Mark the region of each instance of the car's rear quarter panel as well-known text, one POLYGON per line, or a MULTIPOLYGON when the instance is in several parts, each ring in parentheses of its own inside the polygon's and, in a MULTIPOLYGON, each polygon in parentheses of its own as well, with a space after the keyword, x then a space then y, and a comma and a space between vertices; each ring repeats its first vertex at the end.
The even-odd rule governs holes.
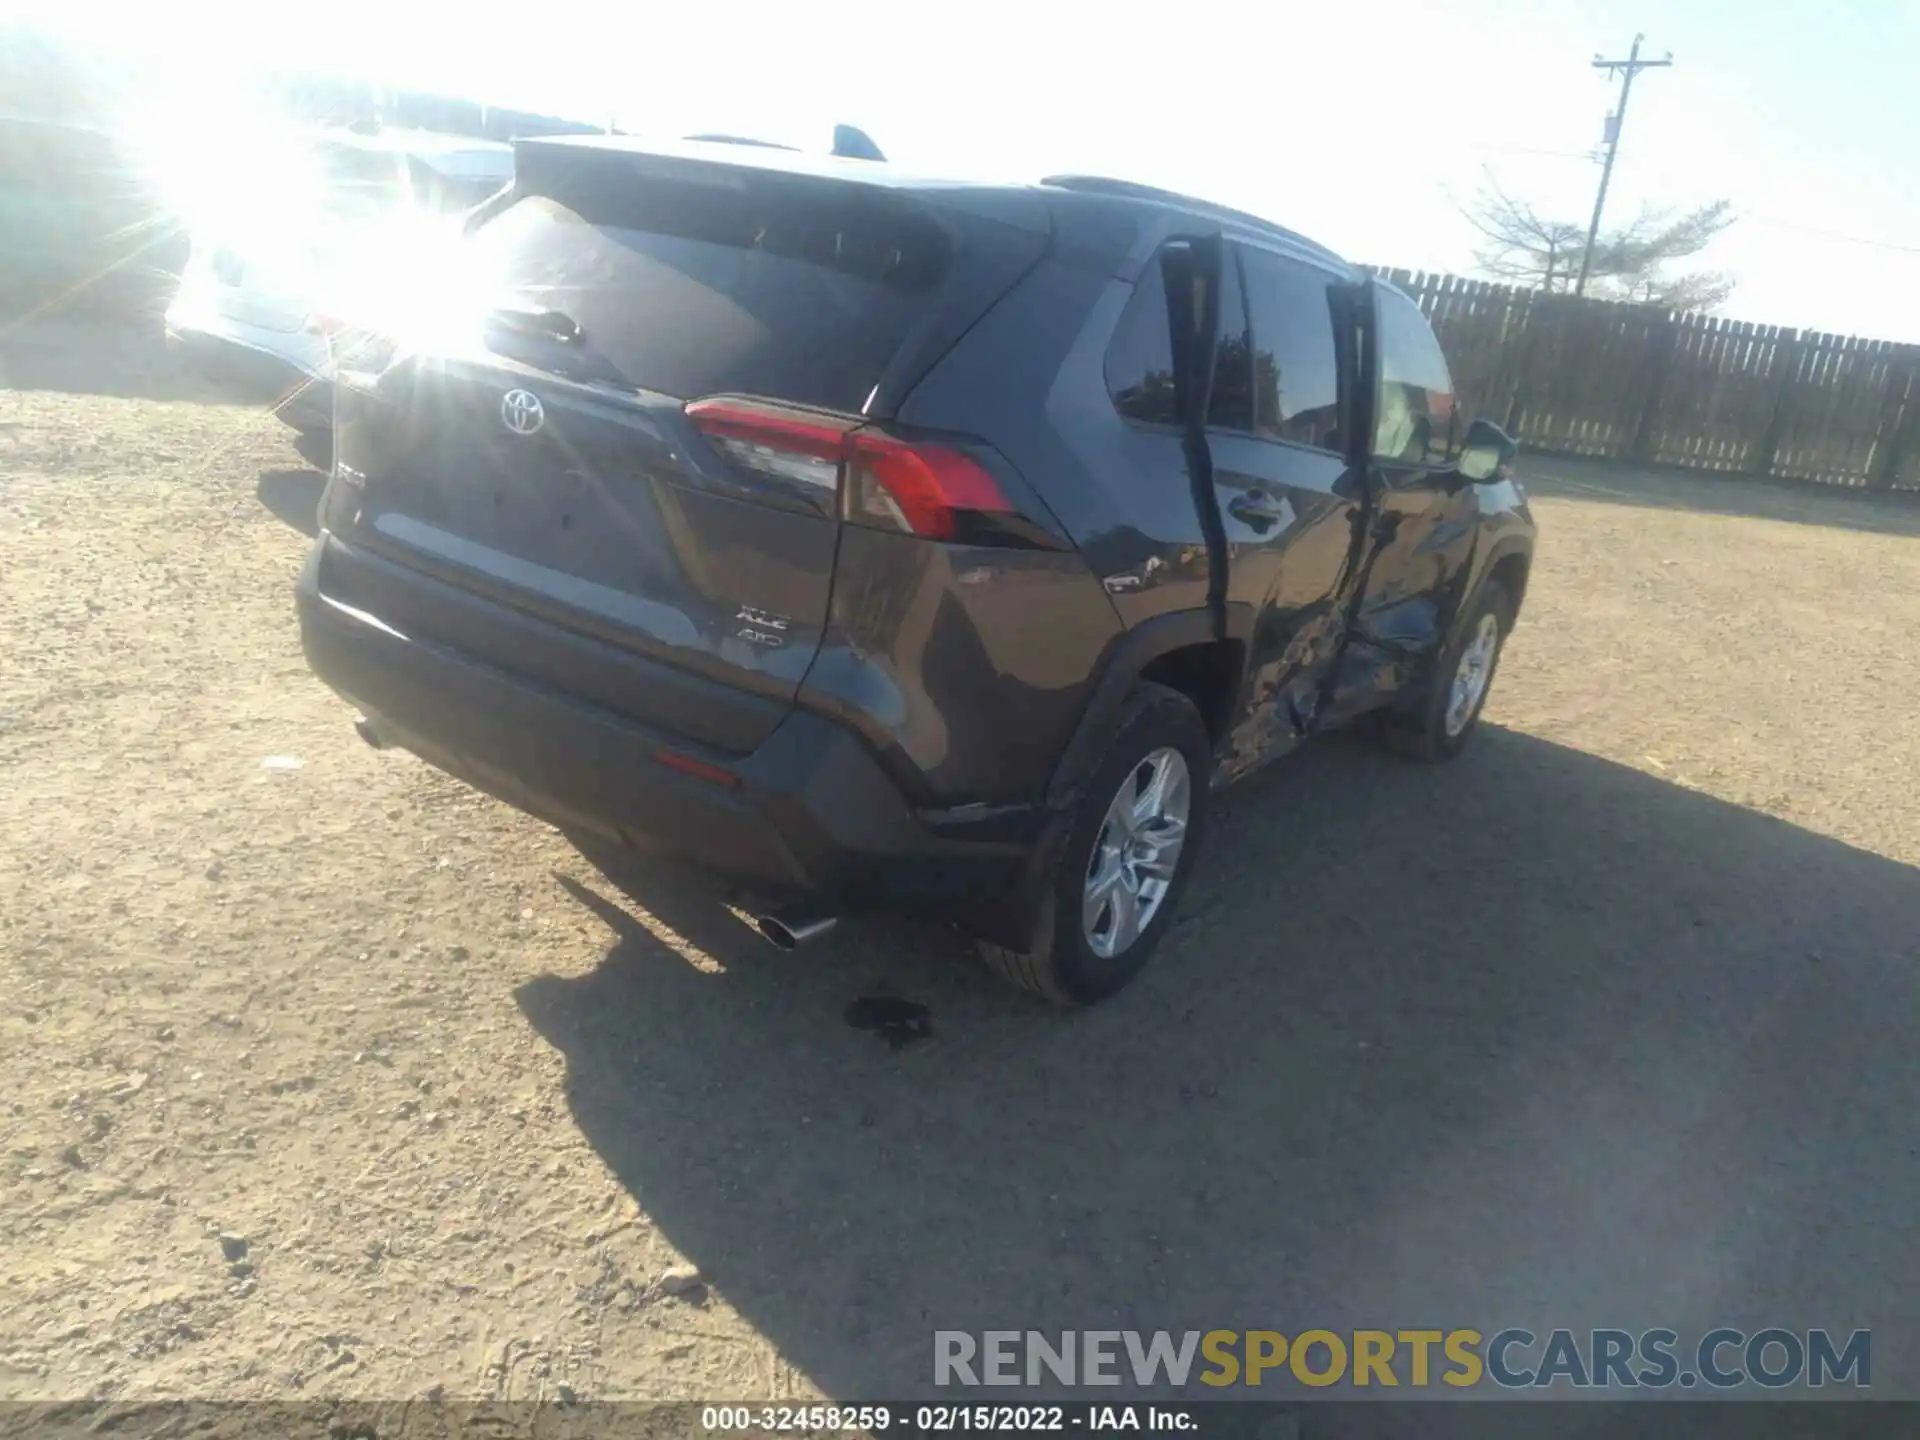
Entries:
POLYGON ((1084 708, 1090 676, 1119 627, 1117 616, 1079 554, 938 544, 913 537, 848 526, 843 530, 835 590, 822 647, 801 691, 800 701, 857 729, 917 803, 933 807, 1037 801, 1084 708))
MULTIPOLYGON (((1132 287, 1113 272, 1127 268, 1126 252, 1095 256, 1082 250, 1041 260, 906 396, 895 418, 903 425, 984 438, 1039 498, 1077 549, 1055 552, 942 546, 850 527, 843 530, 828 632, 800 699, 858 726, 925 805, 1014 804, 1040 800, 1085 713, 1108 656, 1130 622, 1102 584, 1103 575, 1147 559, 1137 509, 1166 510, 1162 530, 1198 537, 1177 438, 1140 436, 1120 422, 1107 395, 1102 367, 1105 344, 1132 287), (1142 498, 1114 488, 1114 477, 1140 473, 1144 459, 1167 474, 1164 494, 1142 498)), ((1162 578, 1182 593, 1155 595, 1148 608, 1205 604, 1204 572, 1166 566, 1162 578)))

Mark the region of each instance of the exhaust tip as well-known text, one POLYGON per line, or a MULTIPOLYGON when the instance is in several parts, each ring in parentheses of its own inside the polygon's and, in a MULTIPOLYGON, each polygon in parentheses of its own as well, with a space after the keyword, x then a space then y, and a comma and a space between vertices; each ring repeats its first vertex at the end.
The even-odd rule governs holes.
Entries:
POLYGON ((799 941, 787 925, 775 917, 769 916, 761 916, 756 919, 754 928, 760 936, 778 949, 789 952, 798 948, 799 941))
POLYGON ((826 935, 838 925, 838 916, 828 916, 808 918, 784 917, 774 914, 753 915, 749 922, 753 930, 774 947, 785 952, 792 952, 802 945, 826 935))
POLYGON ((371 719, 361 715, 354 720, 354 732, 372 749, 379 751, 387 748, 387 742, 371 719))

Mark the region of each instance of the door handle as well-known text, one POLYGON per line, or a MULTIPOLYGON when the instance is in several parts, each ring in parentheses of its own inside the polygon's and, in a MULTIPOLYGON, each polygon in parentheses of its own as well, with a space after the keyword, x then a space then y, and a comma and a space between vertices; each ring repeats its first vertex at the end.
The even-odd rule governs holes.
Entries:
POLYGON ((1278 523, 1285 515, 1285 502, 1263 490, 1242 491, 1227 503, 1227 511, 1235 518, 1255 528, 1263 528, 1278 523))

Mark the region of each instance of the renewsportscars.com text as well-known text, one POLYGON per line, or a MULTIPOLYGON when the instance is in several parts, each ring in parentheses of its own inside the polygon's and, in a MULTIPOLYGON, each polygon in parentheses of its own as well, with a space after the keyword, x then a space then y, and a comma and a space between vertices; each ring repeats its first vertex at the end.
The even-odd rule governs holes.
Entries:
POLYGON ((1629 1390, 1843 1385, 1862 1390, 1871 1386, 1871 1331, 1854 1330, 1838 1341, 1826 1330, 1713 1328, 1687 1344, 1670 1328, 1554 1330, 1542 1335, 1516 1327, 1485 1334, 1478 1329, 1243 1331, 935 1331, 933 1380, 940 1386, 1206 1386, 1477 1387, 1629 1390))

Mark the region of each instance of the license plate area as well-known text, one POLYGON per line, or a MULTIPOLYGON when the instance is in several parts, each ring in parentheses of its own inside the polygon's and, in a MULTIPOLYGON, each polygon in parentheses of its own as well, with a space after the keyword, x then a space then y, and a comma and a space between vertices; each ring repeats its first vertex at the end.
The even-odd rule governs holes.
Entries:
POLYGON ((648 594, 667 582, 675 569, 666 551, 658 501, 652 484, 641 474, 613 474, 553 444, 520 442, 485 455, 464 454, 450 463, 417 468, 392 480, 379 508, 397 511, 493 551, 604 586, 635 594, 648 594))

